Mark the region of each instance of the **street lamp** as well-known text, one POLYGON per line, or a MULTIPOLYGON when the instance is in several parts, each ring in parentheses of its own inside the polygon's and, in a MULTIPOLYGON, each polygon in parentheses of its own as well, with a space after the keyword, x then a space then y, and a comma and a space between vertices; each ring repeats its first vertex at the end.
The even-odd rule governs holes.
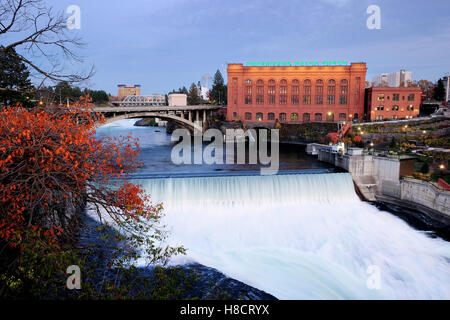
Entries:
POLYGON ((442 170, 446 169, 445 168, 445 165, 443 164, 442 164, 438 167, 442 170))

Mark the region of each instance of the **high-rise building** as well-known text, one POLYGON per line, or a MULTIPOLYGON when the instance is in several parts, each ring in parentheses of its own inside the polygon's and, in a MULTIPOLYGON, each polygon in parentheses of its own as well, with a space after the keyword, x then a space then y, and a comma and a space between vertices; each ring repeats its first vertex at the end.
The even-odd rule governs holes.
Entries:
POLYGON ((400 86, 406 87, 408 83, 412 81, 412 72, 403 70, 398 71, 400 72, 388 73, 386 73, 375 76, 372 80, 372 85, 375 87, 381 86, 396 87, 402 87, 400 86))
POLYGON ((123 84, 119 84, 118 87, 118 100, 121 101, 127 96, 130 95, 140 95, 140 85, 128 86, 123 84))
POLYGON ((351 63, 351 65, 333 66, 243 66, 243 64, 228 64, 227 72, 228 76, 228 101, 227 120, 240 120, 244 122, 273 122, 277 121, 284 122, 325 122, 348 121, 355 119, 362 119, 364 114, 364 97, 366 69, 366 63, 351 63))

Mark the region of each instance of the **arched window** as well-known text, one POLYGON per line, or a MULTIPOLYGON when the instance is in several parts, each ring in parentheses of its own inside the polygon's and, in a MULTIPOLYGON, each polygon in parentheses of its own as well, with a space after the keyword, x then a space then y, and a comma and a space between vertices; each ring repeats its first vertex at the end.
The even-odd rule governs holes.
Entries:
POLYGON ((294 121, 298 121, 298 113, 291 113, 291 120, 294 121))
POLYGON ((330 112, 329 111, 326 115, 326 121, 329 122, 334 122, 334 113, 330 112))
POLYGON ((280 113, 279 116, 280 122, 286 121, 286 113, 280 113))
POLYGON ((268 83, 268 100, 269 98, 268 104, 275 104, 275 97, 276 87, 275 80, 271 79, 268 83))
POLYGON ((284 105, 287 104, 287 81, 283 79, 283 80, 280 81, 280 91, 279 89, 280 94, 279 99, 279 103, 280 105, 284 105))
POLYGON ((320 113, 315 113, 314 117, 314 121, 319 122, 323 121, 322 120, 322 114, 320 113))
POLYGON ((336 83, 336 81, 332 79, 331 78, 328 82, 327 93, 327 104, 330 105, 335 104, 336 83))
POLYGON ((310 114, 308 113, 303 113, 303 122, 307 123, 310 122, 310 114))
POLYGON ((252 81, 250 79, 246 79, 248 80, 245 80, 245 96, 244 101, 245 99, 245 104, 252 104, 252 81))
POLYGON ((260 105, 264 104, 264 84, 263 80, 259 79, 256 83, 256 104, 260 105))
POLYGON ((392 111, 398 111, 399 110, 399 106, 397 105, 395 105, 392 107, 392 111))
POLYGON ((280 94, 287 94, 287 81, 283 79, 283 80, 280 81, 280 94))
POLYGON ((291 103, 294 104, 299 104, 299 82, 297 79, 293 79, 295 80, 292 80, 291 94, 291 103))
POLYGON ((317 80, 316 81, 316 104, 323 104, 323 80, 319 79, 317 80))
POLYGON ((347 104, 348 86, 348 82, 346 79, 342 79, 340 83, 340 89, 339 104, 343 105, 347 104))
POLYGON ((339 120, 341 121, 345 121, 346 119, 346 113, 340 113, 339 116, 339 120))
POLYGON ((273 113, 268 113, 268 120, 275 120, 275 114, 273 113))
POLYGON ((251 120, 252 118, 252 114, 250 112, 246 112, 245 115, 245 120, 251 120))
POLYGON ((408 97, 408 101, 414 101, 415 95, 413 94, 409 94, 408 97))
POLYGON ((308 79, 304 81, 304 87, 303 104, 307 105, 311 104, 311 81, 308 79))
POLYGON ((258 112, 257 114, 256 112, 256 120, 259 121, 263 121, 263 113, 258 112))

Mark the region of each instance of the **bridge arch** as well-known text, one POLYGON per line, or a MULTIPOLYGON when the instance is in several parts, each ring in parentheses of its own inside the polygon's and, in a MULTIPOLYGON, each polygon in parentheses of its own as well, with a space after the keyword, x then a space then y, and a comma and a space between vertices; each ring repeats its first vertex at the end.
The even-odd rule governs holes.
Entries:
POLYGON ((154 112, 134 112, 130 113, 126 113, 118 115, 111 116, 105 115, 106 122, 97 124, 100 125, 98 126, 111 123, 120 120, 126 119, 141 118, 152 117, 170 120, 172 120, 184 127, 188 127, 194 131, 198 131, 202 132, 203 128, 201 124, 194 122, 179 116, 175 114, 171 114, 154 112))

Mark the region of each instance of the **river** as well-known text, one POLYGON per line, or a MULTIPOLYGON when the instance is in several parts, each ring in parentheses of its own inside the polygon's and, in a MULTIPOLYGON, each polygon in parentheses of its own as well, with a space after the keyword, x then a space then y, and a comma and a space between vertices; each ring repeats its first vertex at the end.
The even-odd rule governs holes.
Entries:
POLYGON ((215 268, 229 276, 265 291, 281 299, 450 299, 450 242, 416 229, 398 217, 360 200, 355 193, 351 177, 348 173, 336 172, 332 166, 320 162, 294 147, 280 149, 280 175, 272 176, 253 175, 259 167, 244 165, 175 165, 170 161, 171 141, 163 128, 133 127, 134 120, 123 120, 98 129, 97 136, 129 135, 139 138, 141 147, 140 160, 146 164, 133 176, 133 181, 142 184, 156 202, 163 201, 165 209, 164 222, 171 232, 170 243, 176 245, 180 244, 188 249, 186 257, 175 259, 174 263, 193 261, 215 268))

